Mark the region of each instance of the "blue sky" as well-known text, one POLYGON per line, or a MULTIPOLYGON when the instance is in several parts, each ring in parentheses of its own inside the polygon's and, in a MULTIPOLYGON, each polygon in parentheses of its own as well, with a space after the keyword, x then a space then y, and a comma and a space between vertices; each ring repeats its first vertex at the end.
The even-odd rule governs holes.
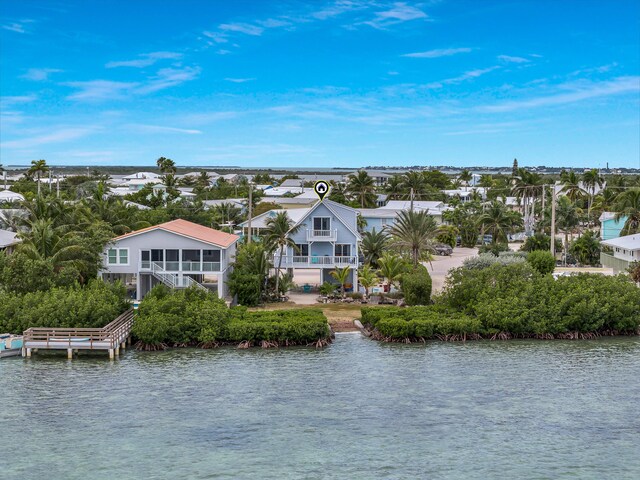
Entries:
POLYGON ((463 0, 414 2, 339 0, 323 2, 223 0, 108 1, 5 0, 0 3, 0 161, 6 165, 44 158, 51 164, 152 165, 159 156, 172 157, 179 165, 315 167, 353 167, 369 165, 510 165, 515 156, 522 165, 605 166, 640 167, 640 1, 463 0))

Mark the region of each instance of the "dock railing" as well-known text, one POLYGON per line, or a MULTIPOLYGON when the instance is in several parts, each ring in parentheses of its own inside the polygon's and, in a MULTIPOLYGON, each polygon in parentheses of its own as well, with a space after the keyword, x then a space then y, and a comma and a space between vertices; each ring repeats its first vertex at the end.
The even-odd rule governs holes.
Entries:
POLYGON ((124 347, 125 343, 130 335, 134 319, 134 312, 131 308, 102 328, 82 328, 36 327, 30 328, 23 333, 23 356, 31 357, 32 349, 68 349, 70 359, 74 350, 108 350, 111 358, 119 353, 120 346, 124 347))

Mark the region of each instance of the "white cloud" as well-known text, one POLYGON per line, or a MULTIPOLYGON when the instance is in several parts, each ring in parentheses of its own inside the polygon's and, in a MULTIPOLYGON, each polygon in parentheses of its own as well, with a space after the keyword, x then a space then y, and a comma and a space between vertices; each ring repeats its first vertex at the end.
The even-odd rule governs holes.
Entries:
POLYGON ((223 24, 219 25, 219 28, 224 31, 238 32, 254 36, 260 36, 264 32, 264 28, 258 26, 245 23, 231 23, 227 24, 223 24))
POLYGON ((622 94, 636 92, 640 92, 640 76, 625 76, 615 78, 611 80, 598 82, 581 82, 569 84, 557 85, 558 90, 572 90, 567 92, 502 103, 501 104, 482 106, 477 109, 477 111, 495 113, 549 106, 560 105, 601 97, 605 97, 622 94))
POLYGON ((0 144, 0 147, 12 149, 23 149, 53 143, 63 142, 80 138, 90 134, 98 130, 98 127, 69 127, 67 128, 62 128, 53 132, 22 139, 7 141, 0 144))
POLYGON ((62 84, 79 90, 66 98, 70 100, 91 101, 110 100, 123 97, 134 88, 140 84, 129 82, 121 82, 105 80, 93 80, 92 81, 70 82, 62 84))
POLYGON ((409 5, 403 2, 396 2, 390 9, 383 11, 375 12, 375 17, 373 20, 365 22, 364 23, 378 29, 383 29, 388 26, 408 21, 428 18, 427 14, 415 6, 409 5))
POLYGON ((31 95, 13 96, 4 96, 0 97, 0 104, 5 108, 11 105, 27 103, 34 101, 38 98, 32 94, 31 95))
POLYGON ((269 18, 270 19, 263 20, 259 20, 255 23, 257 23, 266 28, 278 28, 287 26, 291 26, 291 22, 286 20, 269 18))
POLYGON ((59 69, 45 68, 31 68, 23 75, 20 77, 33 81, 44 81, 48 80, 49 75, 53 73, 58 73, 64 71, 59 69))
POLYGON ((365 8, 367 5, 359 1, 345 0, 338 0, 320 10, 311 13, 311 17, 318 20, 324 20, 338 16, 348 12, 365 8))
POLYGON ((192 135, 197 134, 202 134, 203 132, 199 130, 193 129, 186 129, 173 127, 153 125, 141 124, 130 124, 125 126, 125 128, 139 133, 180 133, 192 135))
POLYGON ((16 21, 8 23, 1 25, 1 28, 10 31, 17 33, 24 34, 30 33, 27 28, 28 24, 34 23, 34 20, 24 19, 25 20, 16 21))
POLYGON ((106 68, 127 67, 142 68, 153 65, 158 61, 164 59, 178 59, 182 57, 182 54, 174 52, 159 51, 140 55, 141 58, 127 61, 114 61, 108 62, 105 66, 106 68))
POLYGON ((437 58, 441 57, 450 56, 461 53, 467 53, 472 51, 472 48, 456 48, 440 49, 428 50, 430 51, 411 53, 402 55, 403 57, 418 58, 437 58))
POLYGON ((483 69, 477 69, 468 71, 456 77, 430 83, 422 86, 422 88, 433 89, 442 88, 443 85, 453 85, 461 83, 465 81, 474 79, 498 69, 502 68, 499 66, 493 66, 483 69))
POLYGON ((219 32, 205 31, 204 30, 203 35, 211 39, 211 42, 216 43, 227 43, 228 41, 228 37, 226 34, 219 32))
POLYGON ((181 69, 168 68, 160 69, 155 77, 154 77, 145 85, 136 89, 136 93, 145 94, 154 92, 175 86, 190 80, 197 78, 201 71, 199 67, 185 67, 181 69))
POLYGON ((499 55, 497 58, 502 61, 509 63, 527 63, 531 61, 527 59, 522 57, 521 57, 505 55, 499 55))
POLYGON ((243 83, 255 80, 255 78, 232 78, 227 77, 227 78, 223 79, 229 82, 236 83, 243 83))

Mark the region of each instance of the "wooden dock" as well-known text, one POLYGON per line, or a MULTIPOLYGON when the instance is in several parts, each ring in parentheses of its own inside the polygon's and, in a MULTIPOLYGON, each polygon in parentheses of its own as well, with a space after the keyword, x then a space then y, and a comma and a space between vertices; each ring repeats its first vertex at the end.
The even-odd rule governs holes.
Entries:
POLYGON ((30 357, 39 350, 67 350, 68 358, 73 358, 73 354, 81 350, 105 350, 109 352, 109 358, 113 359, 120 354, 120 349, 125 349, 128 341, 130 345, 130 336, 134 318, 134 310, 130 309, 102 328, 30 328, 23 333, 22 357, 30 357))

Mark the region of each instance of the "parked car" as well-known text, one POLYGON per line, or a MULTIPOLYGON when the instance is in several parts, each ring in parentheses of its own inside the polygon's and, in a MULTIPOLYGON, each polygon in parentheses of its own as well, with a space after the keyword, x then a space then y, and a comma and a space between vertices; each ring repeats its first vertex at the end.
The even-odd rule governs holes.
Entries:
POLYGON ((453 249, 450 245, 444 244, 438 244, 434 247, 436 255, 445 256, 449 256, 453 253, 453 249))

